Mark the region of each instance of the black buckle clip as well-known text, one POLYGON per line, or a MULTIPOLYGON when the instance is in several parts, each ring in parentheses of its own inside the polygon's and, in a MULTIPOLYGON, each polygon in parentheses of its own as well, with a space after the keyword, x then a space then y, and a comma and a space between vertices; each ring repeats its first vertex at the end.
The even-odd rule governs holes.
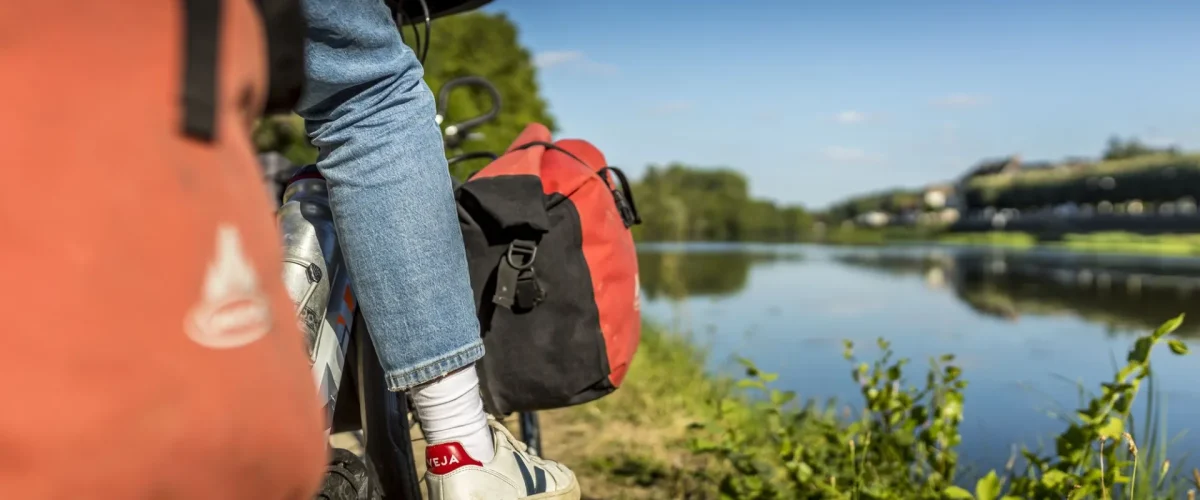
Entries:
POLYGON ((497 269, 496 289, 492 300, 494 304, 511 310, 515 303, 522 309, 530 309, 542 300, 544 294, 537 280, 533 267, 537 252, 537 245, 534 241, 522 240, 514 240, 510 244, 497 269))

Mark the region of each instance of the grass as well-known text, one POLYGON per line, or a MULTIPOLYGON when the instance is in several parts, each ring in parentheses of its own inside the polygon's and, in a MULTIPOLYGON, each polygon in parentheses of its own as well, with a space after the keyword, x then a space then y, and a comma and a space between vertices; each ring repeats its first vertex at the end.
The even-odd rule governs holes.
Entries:
POLYGON ((1031 248, 1038 245, 1038 238, 1026 233, 1004 232, 988 232, 984 233, 950 233, 939 236, 935 241, 952 244, 998 246, 1010 248, 1031 248))
POLYGON ((1124 232, 1101 232, 1082 234, 1066 234, 1059 240, 1041 240, 1029 233, 1002 231, 971 233, 950 233, 941 231, 904 228, 867 229, 863 228, 840 228, 830 232, 821 243, 839 245, 882 245, 900 243, 932 242, 959 245, 991 246, 1016 249, 1053 248, 1082 252, 1151 255, 1200 256, 1200 234, 1169 234, 1147 235, 1124 232))
POLYGON ((1200 255, 1200 234, 1171 234, 1145 235, 1123 232, 1102 232, 1083 234, 1068 234, 1058 241, 1040 241, 1032 234, 1015 232, 988 232, 986 233, 967 233, 945 234, 935 239, 939 242, 957 244, 996 246, 1008 248, 1026 249, 1038 247, 1063 249, 1082 252, 1185 256, 1200 255))
POLYGON ((586 498, 678 498, 696 494, 704 489, 706 469, 715 465, 711 459, 694 455, 688 450, 688 425, 693 422, 714 417, 709 400, 730 384, 705 374, 705 353, 686 338, 647 324, 643 329, 641 346, 623 386, 613 394, 594 403, 541 414, 545 455, 570 465, 579 477, 586 498))
POLYGON ((819 242, 836 245, 881 245, 899 242, 914 242, 929 241, 937 238, 941 231, 937 229, 913 227, 894 227, 874 228, 852 227, 839 227, 829 231, 819 242))
MULTIPOLYGON (((689 423, 714 417, 710 403, 712 396, 733 386, 705 373, 705 353, 685 337, 668 333, 657 327, 645 325, 638 353, 622 387, 611 395, 593 403, 558 410, 539 413, 545 456, 566 464, 577 474, 585 499, 646 499, 696 497, 704 498, 706 469, 718 467, 712 459, 692 454, 688 447, 689 423)), ((350 434, 339 434, 332 437, 335 444, 361 454, 361 448, 350 434)), ((414 428, 418 469, 423 475, 424 459, 419 428, 414 428)), ((516 417, 505 423, 519 437, 516 417)))
POLYGON ((1194 255, 1200 255, 1200 234, 1179 234, 1145 235, 1117 232, 1107 232, 1083 235, 1077 234, 1070 234, 1065 236, 1063 241, 1054 245, 1073 250, 1095 252, 1106 252, 1177 255, 1183 256, 1194 255))

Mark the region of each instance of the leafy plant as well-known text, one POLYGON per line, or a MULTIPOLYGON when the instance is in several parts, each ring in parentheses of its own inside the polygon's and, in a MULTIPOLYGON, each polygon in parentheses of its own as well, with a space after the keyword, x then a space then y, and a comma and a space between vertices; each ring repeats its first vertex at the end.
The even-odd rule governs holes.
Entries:
POLYGON ((1173 354, 1187 355, 1187 345, 1180 340, 1165 338, 1182 324, 1185 316, 1181 315, 1166 322, 1152 333, 1137 339, 1126 359, 1126 365, 1115 374, 1112 381, 1102 384, 1100 394, 1090 399, 1085 406, 1077 411, 1077 420, 1055 439, 1055 453, 1053 457, 1039 456, 1027 450, 1022 453, 1029 464, 1025 473, 1013 477, 1007 494, 1020 498, 1067 498, 1072 499, 1095 498, 1153 498, 1165 484, 1166 475, 1169 471, 1169 461, 1164 460, 1154 468, 1160 471, 1158 480, 1150 484, 1137 482, 1137 471, 1146 469, 1144 462, 1148 457, 1141 457, 1128 425, 1132 418, 1133 405, 1142 383, 1151 375, 1150 354, 1155 345, 1166 343, 1173 354), (1137 494, 1138 484, 1154 489, 1137 494))
MULTIPOLYGON (((1180 484, 1170 476, 1170 463, 1161 451, 1140 454, 1132 432, 1133 404, 1143 383, 1151 379, 1150 355, 1154 347, 1163 343, 1176 355, 1188 354, 1187 344, 1168 336, 1182 324, 1182 314, 1135 341, 1123 368, 1077 411, 1076 419, 1056 438, 1053 453, 1045 456, 1023 449, 1023 471, 1016 472, 1014 459, 1002 474, 992 470, 976 482, 972 492, 955 483, 960 461, 957 453, 966 383, 951 354, 932 359, 921 386, 911 385, 904 375, 908 359, 896 359, 888 341, 878 340, 881 356, 870 364, 856 360, 852 343, 846 342, 845 356, 852 364, 851 376, 858 385, 864 403, 856 416, 847 410, 839 416, 835 403, 796 405, 794 393, 770 387, 778 375, 760 371, 750 360, 740 359, 747 376, 737 384, 743 392, 714 398, 710 403, 717 410, 712 420, 692 424, 691 451, 714 458, 720 469, 712 472, 721 498, 754 499, 961 499, 965 500, 1060 499, 1151 499, 1176 497, 1180 484)), ((1148 412, 1147 430, 1154 429, 1148 412)), ((1196 472, 1196 484, 1200 488, 1200 472, 1196 472)), ((1155 447, 1162 442, 1151 437, 1155 447)))
MULTIPOLYGON (((751 408, 760 415, 755 428, 737 424, 746 418, 722 419, 694 426, 701 434, 691 442, 695 452, 716 456, 730 466, 719 482, 723 498, 799 498, 892 499, 941 498, 945 489, 953 483, 958 457, 955 448, 961 440, 958 428, 962 420, 963 391, 966 385, 960 368, 953 364, 953 355, 932 360, 923 387, 908 386, 902 375, 908 359, 894 359, 889 343, 882 339, 877 342, 884 355, 872 363, 858 362, 853 356, 853 344, 846 342, 845 356, 852 364, 851 376, 858 384, 865 403, 857 418, 837 418, 835 403, 794 407, 795 393, 769 387, 777 375, 760 371, 750 360, 741 359, 748 375, 738 385, 757 398, 751 408)), ((716 404, 737 408, 738 402, 725 399, 716 404)))

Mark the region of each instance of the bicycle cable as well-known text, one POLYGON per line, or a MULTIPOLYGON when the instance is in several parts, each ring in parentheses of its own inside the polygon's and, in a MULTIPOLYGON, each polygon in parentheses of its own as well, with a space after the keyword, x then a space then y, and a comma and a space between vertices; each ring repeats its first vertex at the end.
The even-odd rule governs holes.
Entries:
MULTIPOLYGON (((419 58, 420 61, 423 66, 427 58, 428 53, 431 40, 431 17, 429 8, 426 0, 419 0, 424 16, 424 28, 425 26, 424 42, 421 54, 419 58)), ((414 25, 414 33, 416 32, 416 28, 414 25)))
MULTIPOLYGON (((416 25, 413 25, 414 48, 414 53, 418 55, 419 61, 424 65, 428 56, 431 34, 431 14, 426 0, 417 0, 422 7, 424 30, 424 37, 422 37, 416 25)), ((396 21, 402 41, 406 41, 404 34, 404 27, 409 20, 404 10, 401 2, 397 9, 396 21)))

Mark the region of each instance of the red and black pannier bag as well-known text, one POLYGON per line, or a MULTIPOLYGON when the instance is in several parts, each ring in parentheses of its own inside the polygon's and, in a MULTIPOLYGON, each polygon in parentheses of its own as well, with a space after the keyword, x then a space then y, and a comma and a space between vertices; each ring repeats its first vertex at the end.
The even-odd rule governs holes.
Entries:
POLYGON ((478 365, 489 412, 497 415, 561 408, 591 401, 613 392, 622 382, 638 346, 641 326, 636 252, 630 228, 640 222, 628 184, 620 170, 607 166, 603 153, 584 140, 551 141, 550 130, 538 123, 527 127, 507 151, 456 189, 456 197, 486 353, 478 365))

